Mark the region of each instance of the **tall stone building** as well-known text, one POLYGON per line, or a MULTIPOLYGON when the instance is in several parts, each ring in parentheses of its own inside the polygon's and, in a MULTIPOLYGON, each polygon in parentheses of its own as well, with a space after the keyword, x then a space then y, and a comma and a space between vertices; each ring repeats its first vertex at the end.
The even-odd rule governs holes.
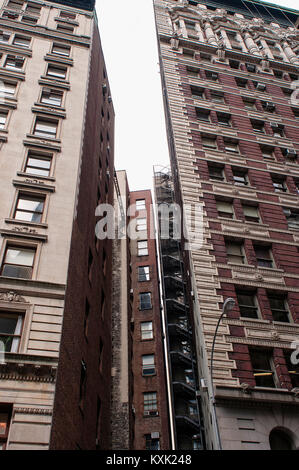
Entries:
MULTIPOLYGON (((298 12, 259 1, 155 0, 154 4, 171 166, 171 172, 166 175, 172 183, 174 200, 182 207, 200 204, 203 216, 203 238, 201 247, 186 251, 181 243, 181 256, 166 263, 166 269, 182 265, 188 292, 189 325, 193 326, 193 346, 197 363, 197 389, 207 449, 299 449, 299 373, 295 348, 299 338, 299 140, 298 130, 299 103, 294 92, 298 78, 298 12), (227 308, 226 299, 233 299, 227 308)), ((170 407, 173 424, 178 427, 176 399, 175 395, 170 407)), ((173 323, 180 329, 179 312, 168 327, 169 343, 172 339, 173 323)), ((156 189, 161 190, 161 175, 156 174, 156 189)), ((171 377, 172 389, 175 393, 176 381, 184 382, 171 377)), ((176 441, 177 449, 186 444, 176 441)), ((171 360, 172 347, 167 349, 171 360)))
POLYGON ((92 449, 110 448, 111 322, 111 302, 112 240, 98 240, 95 236, 95 208, 102 202, 113 204, 113 168, 114 115, 94 8, 94 0, 60 0, 46 1, 0 0, 0 85, 1 89, 0 170, 1 179, 0 192, 0 334, 1 344, 0 385, 0 449, 92 449))

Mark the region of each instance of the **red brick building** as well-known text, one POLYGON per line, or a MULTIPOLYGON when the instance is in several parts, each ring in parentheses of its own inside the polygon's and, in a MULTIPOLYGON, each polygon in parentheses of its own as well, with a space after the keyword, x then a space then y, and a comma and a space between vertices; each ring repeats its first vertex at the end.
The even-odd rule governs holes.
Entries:
POLYGON ((134 430, 133 449, 138 450, 150 449, 154 450, 161 449, 170 449, 166 381, 166 374, 164 358, 160 295, 156 245, 154 225, 154 216, 152 210, 152 199, 150 190, 130 192, 130 205, 132 209, 130 223, 132 230, 136 237, 131 237, 131 275, 132 317, 131 322, 133 353, 132 360, 133 384, 134 430))
POLYGON ((293 93, 298 77, 298 12, 261 2, 211 1, 169 1, 155 0, 155 10, 172 173, 176 200, 180 205, 201 204, 204 232, 201 249, 192 249, 186 254, 185 268, 191 287, 190 303, 193 313, 195 344, 198 362, 199 391, 208 449, 298 449, 299 405, 298 397, 299 371, 293 353, 299 338, 299 140, 298 127, 299 105, 293 93), (223 317, 215 338, 216 326, 227 298, 233 298, 236 306, 223 317), (210 373, 212 346, 213 350, 213 378, 210 373))

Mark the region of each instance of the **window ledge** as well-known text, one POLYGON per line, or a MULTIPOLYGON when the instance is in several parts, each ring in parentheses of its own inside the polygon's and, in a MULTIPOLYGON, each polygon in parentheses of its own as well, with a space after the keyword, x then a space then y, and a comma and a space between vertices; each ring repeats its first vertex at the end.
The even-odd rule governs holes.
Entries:
POLYGON ((32 178, 40 180, 43 180, 51 182, 55 182, 57 180, 53 177, 47 176, 42 176, 34 174, 27 173, 19 171, 17 173, 18 176, 21 176, 32 179, 32 178))
POLYGON ((46 229, 48 228, 48 224, 44 223, 37 223, 26 221, 15 219, 10 218, 6 218, 5 221, 5 222, 9 224, 20 225, 24 225, 32 227, 46 229))
POLYGON ((43 143, 54 143, 61 144, 61 139, 47 138, 43 138, 39 136, 32 134, 29 133, 25 136, 31 139, 37 140, 43 143))

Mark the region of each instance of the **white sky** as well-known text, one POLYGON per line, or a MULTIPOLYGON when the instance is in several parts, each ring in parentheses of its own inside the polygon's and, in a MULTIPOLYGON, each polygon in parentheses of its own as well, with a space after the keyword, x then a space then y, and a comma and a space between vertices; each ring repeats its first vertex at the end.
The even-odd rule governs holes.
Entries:
MULTIPOLYGON (((96 0, 97 10, 101 39, 116 117, 115 128, 115 169, 120 170, 127 170, 130 190, 152 189, 153 165, 168 165, 169 161, 164 116, 156 37, 153 8, 153 0, 96 0)), ((298 0, 277 0, 269 3, 273 3, 296 9, 298 8, 298 0)))

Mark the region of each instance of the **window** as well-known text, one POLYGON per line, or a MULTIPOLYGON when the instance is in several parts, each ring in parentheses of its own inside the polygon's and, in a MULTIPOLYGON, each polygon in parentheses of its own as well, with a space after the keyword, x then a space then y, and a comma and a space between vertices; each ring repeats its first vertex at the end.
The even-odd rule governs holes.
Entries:
POLYGON ((138 241, 137 244, 137 252, 138 256, 147 256, 148 254, 148 242, 146 241, 138 241))
POLYGON ((145 199, 139 199, 141 200, 136 200, 136 211, 143 210, 146 208, 145 203, 145 199))
POLYGON ((143 322, 140 324, 141 332, 141 339, 144 340, 149 340, 153 339, 153 324, 150 320, 149 322, 143 322))
POLYGON ((261 267, 273 268, 273 261, 270 247, 257 245, 254 245, 255 255, 256 255, 257 265, 261 267))
POLYGON ((210 112, 209 110, 205 110, 201 108, 196 108, 196 114, 197 118, 201 121, 208 122, 210 122, 210 112))
POLYGON ((5 405, 1 405, 0 408, 0 450, 5 450, 8 437, 9 426, 11 417, 11 410, 9 406, 5 405))
POLYGON ((254 85, 257 91, 263 92, 266 91, 266 85, 264 83, 258 82, 253 82, 254 85))
POLYGON ((21 71, 23 67, 25 59, 22 57, 14 56, 12 55, 8 55, 5 62, 4 67, 11 70, 21 71))
POLYGON ((276 123, 270 123, 273 131, 273 136, 276 137, 284 137, 284 126, 280 124, 276 123))
POLYGON ((138 280, 139 282, 148 281, 150 280, 150 270, 149 266, 139 266, 138 269, 138 280))
POLYGON ((246 88, 248 87, 248 83, 246 79, 240 78, 236 78, 236 82, 238 87, 242 88, 246 88))
POLYGON ((63 33, 72 34, 74 33, 74 29, 75 29, 74 27, 70 25, 58 24, 56 28, 57 30, 58 31, 63 33))
POLYGON ((273 147, 265 146, 260 146, 263 158, 267 160, 273 160, 275 159, 274 154, 274 149, 273 147))
POLYGON ((147 293, 140 293, 139 296, 140 307, 139 308, 140 310, 144 310, 151 309, 152 307, 151 297, 151 293, 149 292, 145 292, 147 293))
POLYGON ((230 59, 229 62, 230 67, 233 69, 239 69, 240 65, 240 62, 239 61, 230 59))
POLYGON ((256 65, 252 64, 246 63, 246 68, 248 72, 252 73, 256 73, 256 65))
MULTIPOLYGON (((212 57, 211 55, 206 53, 200 52, 200 60, 203 62, 211 62, 212 57)), ((212 79, 214 80, 213 77, 212 79)))
POLYGON ((54 43, 52 47, 51 53, 54 54, 60 55, 68 57, 70 56, 70 46, 62 45, 63 44, 58 44, 54 43))
POLYGON ((31 279, 33 271, 33 266, 36 250, 31 248, 26 248, 14 246, 8 246, 5 254, 1 272, 1 275, 9 277, 31 279))
POLYGON ((10 37, 10 33, 6 32, 7 31, 0 30, 0 43, 8 44, 7 43, 9 42, 10 37))
POLYGON ((5 129, 7 121, 8 113, 7 111, 1 111, 0 109, 0 129, 5 129))
POLYGON ((239 242, 229 241, 231 240, 227 240, 225 241, 227 254, 228 263, 239 264, 244 264, 245 260, 243 244, 239 242))
POLYGON ((45 198, 44 196, 37 197, 37 196, 28 195, 21 193, 18 198, 14 215, 14 219, 33 222, 37 223, 41 222, 44 208, 45 198))
POLYGON ((63 93, 62 91, 54 89, 47 88, 43 88, 40 101, 41 103, 50 105, 51 106, 55 106, 59 107, 62 105, 63 93))
POLYGON ((231 116, 229 114, 217 112, 218 125, 219 124, 225 126, 231 126, 231 116))
POLYGON ((216 149, 217 147, 216 137, 208 136, 201 135, 202 146, 205 148, 212 149, 216 149))
POLYGON ((50 64, 48 66, 47 72, 47 76, 52 77, 56 79, 59 79, 64 80, 66 77, 67 72, 67 68, 66 67, 58 66, 50 64))
POLYGON ((286 192, 287 190, 286 182, 285 178, 282 177, 278 175, 273 175, 271 176, 273 184, 273 185, 275 192, 286 192))
POLYGON ((220 92, 212 91, 210 93, 211 97, 211 101, 218 103, 224 103, 224 94, 220 92))
POLYGON ((26 13, 30 13, 35 15, 39 15, 41 10, 41 7, 37 6, 35 5, 37 4, 30 4, 28 3, 26 7, 26 13))
POLYGON ((19 2, 15 0, 9 0, 7 4, 7 7, 13 9, 19 10, 23 8, 22 7, 24 2, 23 1, 19 1, 19 2))
POLYGON ((30 24, 36 24, 38 20, 36 17, 28 16, 29 15, 24 15, 22 18, 22 22, 30 24))
POLYGON ((247 171, 242 169, 232 168, 232 171, 234 180, 234 184, 237 186, 244 186, 248 185, 248 176, 247 171))
POLYGON ((229 202, 220 200, 216 200, 216 202, 218 214, 219 217, 230 218, 230 219, 234 218, 233 206, 232 202, 229 202))
POLYGON ((264 121, 255 120, 251 120, 251 124, 252 126, 254 131, 257 132, 261 133, 265 133, 264 125, 264 121))
POLYGON ((225 150, 226 152, 235 153, 239 153, 239 149, 238 142, 234 140, 230 139, 224 139, 225 150))
POLYGON ((198 78, 199 76, 199 69, 197 68, 192 67, 188 66, 187 65, 186 70, 188 75, 192 77, 198 78))
POLYGON ((257 303, 256 296, 254 292, 246 291, 237 291, 237 297, 240 314, 241 317, 250 318, 258 318, 258 308, 257 303))
POLYGON ((262 104, 264 111, 272 113, 276 112, 275 111, 275 104, 271 102, 262 102, 262 104))
POLYGON ((8 97, 12 97, 15 95, 16 89, 16 83, 13 83, 0 80, 0 96, 8 97))
POLYGON ((299 365, 297 364, 293 364, 291 360, 291 354, 293 353, 293 349, 290 353, 290 351, 285 351, 284 354, 288 371, 289 373, 293 389, 294 388, 299 388, 299 365))
POLYGON ((283 211, 286 217, 289 229, 294 229, 299 230, 299 211, 298 209, 288 208, 283 208, 283 211))
POLYGON ((146 231, 147 229, 147 219, 145 218, 137 218, 136 221, 137 222, 136 227, 137 231, 146 231))
POLYGON ((144 414, 151 414, 156 415, 157 413, 157 393, 155 392, 146 392, 143 394, 144 398, 144 414), (150 413, 153 412, 155 413, 150 413))
POLYGON ((290 318, 286 300, 285 296, 277 293, 267 293, 274 322, 275 321, 290 323, 290 318))
POLYGON ((268 350, 258 349, 249 349, 250 357, 253 370, 253 374, 256 382, 256 386, 265 387, 275 387, 276 377, 275 378, 274 366, 272 358, 272 352, 268 350))
POLYGON ((60 18, 64 18, 72 20, 75 20, 76 18, 76 14, 68 11, 60 11, 60 18))
POLYGON ((58 124, 58 120, 47 120, 43 118, 37 116, 36 120, 33 134, 36 136, 43 138, 51 138, 55 139, 57 135, 58 124))
POLYGON ((20 47, 27 48, 29 48, 31 43, 31 39, 30 37, 26 37, 18 35, 15 35, 13 42, 13 45, 20 47))
POLYGON ((160 450, 160 443, 159 438, 154 438, 153 439, 152 434, 160 434, 158 433, 153 433, 151 434, 146 434, 145 437, 145 444, 146 450, 160 450))
POLYGON ((44 154, 37 152, 33 150, 29 150, 26 161, 25 165, 24 172, 29 174, 48 177, 50 173, 51 166, 52 160, 52 155, 48 154, 44 154))
POLYGON ((256 110, 256 101, 253 99, 242 97, 243 103, 244 103, 244 107, 249 110, 256 110))
POLYGON ((148 354, 150 355, 143 355, 142 358, 142 375, 146 376, 149 375, 154 375, 156 371, 155 370, 155 366, 154 355, 152 354, 148 354))
POLYGON ((205 71, 206 77, 207 80, 216 81, 218 81, 219 77, 218 78, 218 73, 209 71, 205 71))
POLYGON ((191 92, 192 98, 197 99, 204 99, 204 89, 199 87, 191 86, 191 92))
POLYGON ((296 107, 292 107, 292 110, 294 115, 297 120, 299 119, 299 107, 295 108, 296 107))
POLYGON ((257 206, 254 206, 242 204, 245 220, 251 222, 259 222, 260 220, 260 218, 258 208, 257 206))
POLYGON ((23 316, 19 313, 4 312, 0 312, 0 350, 4 350, 6 352, 15 352, 15 353, 19 351, 19 347, 22 329, 23 320, 23 316))
POLYGON ((218 166, 210 164, 208 164, 209 175, 210 179, 220 181, 224 181, 224 167, 222 166, 218 166))

